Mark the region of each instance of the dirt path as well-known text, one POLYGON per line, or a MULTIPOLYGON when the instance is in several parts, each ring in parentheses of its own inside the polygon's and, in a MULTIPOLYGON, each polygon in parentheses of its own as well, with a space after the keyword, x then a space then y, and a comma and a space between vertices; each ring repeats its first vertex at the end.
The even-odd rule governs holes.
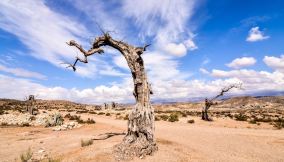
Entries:
MULTIPOLYGON (((160 161, 165 162, 184 161, 284 161, 284 130, 259 129, 237 128, 229 128, 217 126, 213 124, 209 125, 197 123, 193 124, 179 123, 172 123, 161 121, 156 122, 156 136, 159 146, 159 150, 154 156, 150 156, 145 159, 136 159, 133 161, 160 161)), ((94 135, 106 132, 121 132, 126 130, 126 121, 118 120, 103 116, 96 116, 96 125, 86 125, 78 129, 67 131, 55 132, 50 129, 46 128, 0 128, 0 161, 11 161, 18 160, 21 153, 25 151, 29 146, 35 153, 42 148, 49 157, 59 157, 64 161, 113 161, 111 154, 111 148, 122 140, 123 136, 117 136, 101 141, 94 141, 93 145, 82 148, 80 145, 80 140, 90 138, 94 135)))

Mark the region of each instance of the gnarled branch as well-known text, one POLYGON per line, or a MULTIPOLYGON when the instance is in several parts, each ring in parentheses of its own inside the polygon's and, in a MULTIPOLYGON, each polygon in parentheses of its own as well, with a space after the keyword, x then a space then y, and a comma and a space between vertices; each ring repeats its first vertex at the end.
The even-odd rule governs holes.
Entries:
POLYGON ((210 100, 210 102, 214 102, 212 101, 224 95, 224 93, 228 92, 229 91, 234 88, 242 89, 242 84, 240 83, 236 83, 238 84, 232 84, 228 86, 223 88, 219 94, 210 100))
POLYGON ((115 133, 111 132, 109 133, 99 134, 97 138, 92 138, 92 140, 104 140, 114 136, 121 135, 126 135, 126 133, 125 132, 119 133, 115 133))

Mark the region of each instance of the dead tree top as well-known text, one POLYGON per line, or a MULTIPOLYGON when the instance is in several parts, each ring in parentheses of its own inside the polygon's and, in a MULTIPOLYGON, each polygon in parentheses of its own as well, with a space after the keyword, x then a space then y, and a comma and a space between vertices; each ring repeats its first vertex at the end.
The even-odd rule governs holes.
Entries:
POLYGON ((87 51, 83 49, 83 47, 75 41, 73 40, 66 42, 69 46, 73 46, 77 48, 84 56, 84 58, 83 59, 77 56, 75 61, 73 64, 67 63, 63 63, 69 65, 65 68, 72 67, 74 72, 75 70, 76 72, 76 65, 78 61, 85 63, 88 63, 87 57, 92 55, 96 53, 100 54, 104 53, 104 50, 100 47, 105 46, 110 46, 116 49, 122 53, 124 55, 125 55, 125 51, 131 52, 128 50, 135 50, 135 52, 139 55, 143 54, 143 53, 150 44, 147 44, 142 47, 135 47, 124 42, 113 39, 109 33, 103 33, 103 35, 95 38, 95 39, 92 44, 92 47, 88 50, 87 51))
POLYGON ((208 102, 212 103, 211 102, 213 103, 213 99, 214 100, 224 95, 224 93, 228 92, 229 91, 234 88, 242 89, 242 84, 240 83, 236 83, 238 84, 232 84, 226 87, 224 87, 218 95, 208 101, 208 102))

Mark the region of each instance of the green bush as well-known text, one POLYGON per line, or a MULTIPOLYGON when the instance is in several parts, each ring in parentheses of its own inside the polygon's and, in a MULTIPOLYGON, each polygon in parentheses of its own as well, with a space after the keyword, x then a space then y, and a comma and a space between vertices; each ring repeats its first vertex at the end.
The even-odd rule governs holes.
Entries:
POLYGON ((174 122, 179 121, 179 118, 177 114, 176 113, 172 113, 172 115, 171 113, 168 119, 169 122, 174 122))
POLYGON ((167 121, 169 117, 170 116, 164 114, 159 116, 163 121, 167 121))
POLYGON ((248 118, 245 114, 239 113, 240 114, 236 114, 234 115, 235 119, 235 120, 240 121, 247 121, 247 117, 248 118))

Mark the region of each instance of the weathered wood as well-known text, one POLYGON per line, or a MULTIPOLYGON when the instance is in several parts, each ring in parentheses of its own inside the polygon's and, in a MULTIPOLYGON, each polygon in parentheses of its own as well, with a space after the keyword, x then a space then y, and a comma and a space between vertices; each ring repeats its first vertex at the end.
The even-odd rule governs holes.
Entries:
POLYGON ((203 108, 202 111, 202 120, 209 121, 213 120, 208 117, 208 112, 209 108, 213 105, 218 105, 216 104, 218 103, 213 101, 220 97, 224 95, 224 93, 228 92, 229 91, 234 88, 238 88, 240 89, 242 88, 242 84, 240 83, 236 84, 233 84, 223 88, 220 93, 211 99, 210 100, 206 98, 204 103, 205 103, 203 108))
POLYGON ((123 142, 115 146, 114 149, 115 156, 118 160, 125 159, 130 159, 134 156, 139 156, 139 157, 151 154, 157 150, 157 146, 154 137, 154 111, 152 106, 150 102, 150 94, 152 94, 152 90, 148 82, 143 59, 141 56, 146 49, 150 45, 146 45, 142 47, 135 47, 126 43, 122 41, 118 41, 112 38, 109 33, 105 33, 101 36, 96 38, 92 44, 92 48, 87 51, 82 48, 82 46, 77 43, 73 40, 67 43, 69 46, 73 46, 77 48, 84 55, 84 59, 77 58, 73 64, 68 64, 68 67, 72 67, 75 72, 76 68, 76 65, 78 61, 85 63, 88 63, 87 57, 93 54, 98 53, 103 53, 104 51, 101 47, 105 46, 109 46, 114 48, 119 51, 123 55, 126 60, 131 72, 133 80, 134 85, 134 89, 133 94, 136 100, 136 104, 129 115, 128 124, 128 129, 126 135, 123 140, 123 142))

